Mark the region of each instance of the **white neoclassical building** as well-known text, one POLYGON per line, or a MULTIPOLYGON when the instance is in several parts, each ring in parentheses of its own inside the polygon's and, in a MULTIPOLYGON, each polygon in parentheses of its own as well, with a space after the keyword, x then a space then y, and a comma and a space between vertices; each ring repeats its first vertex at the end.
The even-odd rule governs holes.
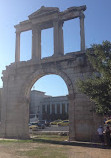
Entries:
POLYGON ((68 100, 67 96, 52 97, 52 96, 45 95, 45 92, 37 91, 38 90, 33 90, 32 92, 31 90, 30 99, 30 118, 34 117, 35 116, 40 120, 45 119, 43 120, 48 120, 63 119, 67 119, 68 117, 68 100))

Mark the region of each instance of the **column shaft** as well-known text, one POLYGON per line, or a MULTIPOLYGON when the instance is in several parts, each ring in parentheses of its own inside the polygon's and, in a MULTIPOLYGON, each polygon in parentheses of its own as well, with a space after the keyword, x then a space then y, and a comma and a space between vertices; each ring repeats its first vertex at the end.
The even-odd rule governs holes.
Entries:
POLYGON ((45 111, 47 114, 47 104, 45 104, 45 111))
POLYGON ((57 104, 55 104, 55 114, 57 114, 57 104))
POLYGON ((52 102, 50 105, 50 114, 52 114, 52 102))
POLYGON ((62 114, 62 103, 60 103, 60 114, 62 114))
POLYGON ((64 55, 64 44, 63 31, 63 27, 62 29, 63 23, 61 21, 59 28, 59 50, 61 55, 64 55))
POLYGON ((54 28, 54 56, 63 55, 64 53, 64 48, 63 39, 63 35, 62 22, 56 21, 55 20, 53 24, 54 28))
POLYGON ((34 26, 32 28, 32 59, 40 60, 41 58, 41 30, 38 28, 40 27, 34 26))
POLYGON ((80 19, 80 30, 81 44, 81 51, 85 51, 85 38, 84 25, 84 16, 85 18, 84 14, 81 14, 80 19))
POLYGON ((20 32, 16 32, 16 42, 15 55, 15 62, 19 62, 20 60, 20 32))
POLYGON ((65 103, 65 113, 67 113, 67 103, 65 103))

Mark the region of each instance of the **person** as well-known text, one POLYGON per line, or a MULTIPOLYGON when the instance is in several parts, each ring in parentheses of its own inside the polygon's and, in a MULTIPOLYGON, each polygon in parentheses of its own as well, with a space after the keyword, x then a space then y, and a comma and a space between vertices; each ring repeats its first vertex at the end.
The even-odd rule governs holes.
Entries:
POLYGON ((110 135, 111 131, 109 127, 110 126, 107 126, 105 132, 105 137, 106 143, 109 147, 111 144, 110 135))
POLYGON ((101 143, 104 144, 104 137, 103 132, 103 128, 104 127, 100 126, 99 127, 97 130, 99 137, 101 143))

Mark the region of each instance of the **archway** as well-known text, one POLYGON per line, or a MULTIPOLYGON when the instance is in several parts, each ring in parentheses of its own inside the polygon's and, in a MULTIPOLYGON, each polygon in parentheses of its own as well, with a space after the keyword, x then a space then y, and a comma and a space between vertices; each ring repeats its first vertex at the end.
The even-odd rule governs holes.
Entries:
POLYGON ((51 69, 50 73, 48 69, 48 72, 42 72, 41 70, 41 74, 39 69, 39 72, 37 71, 32 75, 31 76, 27 81, 26 86, 25 84, 22 88, 22 91, 24 91, 25 97, 28 99, 30 95, 30 91, 32 87, 35 83, 36 81, 37 83, 37 79, 38 80, 42 77, 46 75, 51 75, 52 74, 60 76, 64 81, 67 86, 69 94, 69 95, 72 94, 73 86, 69 77, 63 72, 56 69, 55 71, 55 69, 51 69))
MULTIPOLYGON (((71 115, 72 112, 74 112, 74 90, 72 82, 68 76, 67 74, 60 70, 51 68, 49 72, 49 66, 47 70, 46 68, 44 72, 43 69, 39 69, 41 70, 35 72, 34 74, 30 75, 30 76, 27 81, 22 87, 22 91, 21 92, 23 97, 24 95, 24 101, 25 99, 27 103, 27 107, 29 107, 30 93, 30 91, 35 82, 41 78, 42 77, 46 75, 53 74, 59 75, 64 81, 67 86, 69 94, 68 96, 69 104, 69 114, 70 112, 69 119, 70 124, 69 127, 69 135, 70 139, 71 139, 75 138, 75 133, 74 135, 75 131, 74 129, 75 127, 75 122, 74 124, 75 118, 74 119, 75 115, 71 115), (73 134, 73 138, 72 137, 73 134)), ((27 116, 28 117, 28 114, 27 112, 27 116)), ((29 119, 27 118, 27 120, 29 119)))
MULTIPOLYGON (((68 118, 68 111, 69 103, 67 95, 68 97, 68 90, 66 85, 63 79, 57 75, 46 75, 44 76, 38 80, 36 82, 33 86, 30 93, 30 99, 29 114, 29 118, 30 134, 33 133, 31 129, 31 124, 39 125, 38 129, 40 132, 42 129, 42 132, 47 131, 53 132, 54 130, 60 132, 64 132, 64 130, 67 134, 69 132, 69 128, 68 123, 69 123, 68 118), (39 128, 41 127, 42 124, 44 129, 39 128), (59 126, 58 124, 59 122, 59 126)), ((37 133, 37 131, 34 132, 37 133)))
POLYGON ((93 119, 93 113, 91 113, 91 109, 93 104, 89 100, 85 95, 80 93, 77 88, 76 81, 81 78, 82 79, 84 78, 84 74, 90 76, 92 72, 90 67, 86 64, 88 64, 86 60, 85 59, 85 54, 79 54, 79 56, 75 54, 76 55, 70 56, 72 55, 67 55, 60 58, 52 58, 44 60, 44 59, 39 63, 29 61, 16 64, 16 63, 8 67, 7 69, 3 78, 4 84, 5 85, 3 91, 3 103, 1 108, 2 112, 1 120, 2 124, 1 132, 1 136, 7 137, 20 138, 28 138, 29 136, 28 120, 30 90, 34 83, 44 75, 53 74, 59 75, 65 82, 67 86, 69 93, 68 97, 69 101, 69 114, 70 112, 69 119, 70 123, 69 130, 69 138, 70 140, 74 140, 75 138, 81 140, 89 140, 92 134, 93 136, 94 134, 94 130, 96 131, 93 125, 95 124, 94 120, 93 119), (88 132, 89 130, 90 128, 90 133, 88 132), (93 122, 93 124, 90 123, 93 122))

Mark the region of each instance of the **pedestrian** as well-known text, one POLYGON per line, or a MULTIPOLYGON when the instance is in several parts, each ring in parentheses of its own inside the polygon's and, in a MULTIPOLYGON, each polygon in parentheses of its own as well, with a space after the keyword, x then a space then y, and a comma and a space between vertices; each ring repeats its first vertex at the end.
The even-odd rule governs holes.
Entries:
POLYGON ((100 126, 99 127, 97 130, 99 138, 101 143, 104 144, 104 137, 103 132, 103 128, 104 127, 100 126))

